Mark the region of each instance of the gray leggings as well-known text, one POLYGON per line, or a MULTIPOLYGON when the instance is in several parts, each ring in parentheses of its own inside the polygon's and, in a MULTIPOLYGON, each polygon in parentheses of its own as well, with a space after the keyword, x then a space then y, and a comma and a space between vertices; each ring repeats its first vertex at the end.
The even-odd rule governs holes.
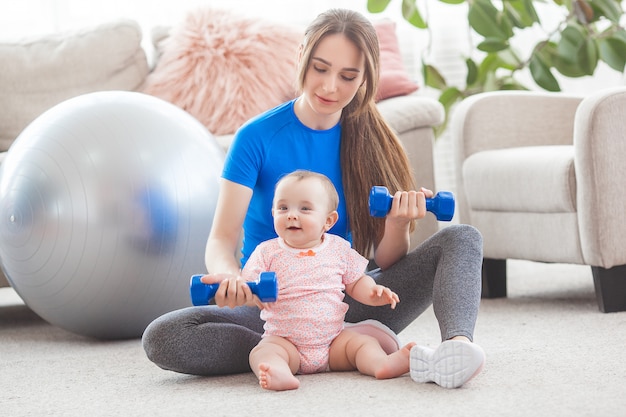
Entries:
MULTIPOLYGON (((472 340, 481 294, 482 237, 476 229, 467 225, 451 225, 439 231, 394 265, 384 271, 377 269, 368 273, 379 283, 389 287, 398 294, 401 301, 394 310, 387 307, 374 307, 362 305, 346 296, 346 302, 350 305, 345 321, 356 322, 372 318, 384 323, 397 333, 403 330, 432 304, 440 327, 442 341, 458 335, 465 336, 472 340)), ((255 307, 219 308, 215 306, 202 306, 173 311, 158 318, 146 328, 142 341, 148 358, 163 369, 194 375, 218 375, 249 372, 248 356, 253 347, 260 341, 264 323, 259 317, 259 310, 255 307)))

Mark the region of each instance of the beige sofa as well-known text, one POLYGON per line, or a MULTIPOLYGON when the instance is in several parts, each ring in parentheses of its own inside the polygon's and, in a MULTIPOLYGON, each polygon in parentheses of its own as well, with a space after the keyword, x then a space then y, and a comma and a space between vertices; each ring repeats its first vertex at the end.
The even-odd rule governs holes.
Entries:
POLYGON ((490 297, 506 297, 506 259, 519 259, 544 262, 591 265, 598 304, 603 312, 626 310, 626 197, 624 190, 626 174, 626 87, 615 87, 582 97, 543 92, 496 92, 480 94, 464 100, 455 111, 451 125, 456 157, 458 213, 460 222, 474 225, 482 232, 484 239, 483 295, 490 297))
MULTIPOLYGON (((41 38, 13 43, 0 43, 0 62, 4 63, 0 82, 0 151, 6 151, 25 126, 46 110, 62 101, 81 94, 104 90, 140 91, 151 69, 142 41, 142 31, 135 21, 122 20, 70 33, 56 34, 41 38)), ((435 100, 415 94, 382 100, 379 104, 379 109, 398 134, 408 153, 419 185, 435 189, 433 161, 433 127, 441 123, 444 115, 442 106, 435 100)), ((437 230, 435 216, 427 216, 412 237, 413 246, 437 230)), ((217 137, 219 143, 226 149, 232 135, 217 137)), ((0 285, 7 285, 6 281, 0 278, 0 285)))

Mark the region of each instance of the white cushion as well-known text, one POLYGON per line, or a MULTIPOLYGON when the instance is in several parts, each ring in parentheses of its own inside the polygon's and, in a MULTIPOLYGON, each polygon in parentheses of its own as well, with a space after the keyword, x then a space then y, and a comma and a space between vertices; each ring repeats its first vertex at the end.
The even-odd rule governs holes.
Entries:
POLYGON ((576 211, 576 184, 574 166, 574 146, 544 146, 511 148, 478 152, 473 154, 465 160, 462 167, 466 196, 471 210, 517 212, 554 213, 576 211))
POLYGON ((136 90, 144 82, 149 70, 145 54, 141 46, 141 30, 136 22, 124 19, 90 28, 10 43, 0 43, 0 60, 2 67, 0 78, 0 150, 6 150, 25 127, 38 116, 51 107, 65 100, 81 94, 104 90, 136 90))

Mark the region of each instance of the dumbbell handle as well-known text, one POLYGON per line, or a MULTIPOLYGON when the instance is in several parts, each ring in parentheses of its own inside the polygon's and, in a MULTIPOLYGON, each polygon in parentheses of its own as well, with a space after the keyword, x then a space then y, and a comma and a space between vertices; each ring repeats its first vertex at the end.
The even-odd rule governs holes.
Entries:
MULTIPOLYGON (((451 192, 445 191, 440 191, 432 198, 426 198, 426 209, 434 214, 439 221, 450 221, 453 217, 455 209, 455 203, 454 196, 451 192)), ((391 208, 393 197, 389 193, 387 188, 383 186, 374 186, 371 190, 369 200, 370 215, 377 217, 385 217, 391 208)))
MULTIPOLYGON (((257 295, 262 302, 274 302, 277 298, 278 288, 275 272, 261 272, 257 281, 250 281, 246 282, 253 294, 257 295)), ((207 305, 210 299, 214 297, 220 283, 206 284, 201 281, 202 274, 191 276, 190 283, 190 294, 192 302, 194 306, 207 305)))

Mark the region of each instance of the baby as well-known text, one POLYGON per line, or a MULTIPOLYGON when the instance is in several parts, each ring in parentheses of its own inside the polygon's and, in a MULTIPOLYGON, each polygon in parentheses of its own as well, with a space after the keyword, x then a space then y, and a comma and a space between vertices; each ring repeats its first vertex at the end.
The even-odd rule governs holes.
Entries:
POLYGON ((260 271, 272 271, 276 273, 279 286, 277 302, 264 304, 260 315, 265 321, 263 340, 250 352, 250 365, 263 388, 273 390, 287 390, 299 388, 299 381, 294 375, 330 371, 343 371, 356 370, 379 379, 393 378, 409 372, 411 343, 390 354, 386 353, 376 338, 344 328, 344 319, 348 306, 343 300, 344 291, 357 301, 372 306, 390 305, 393 309, 399 301, 398 295, 386 287, 379 285, 364 272, 369 261, 351 248, 349 242, 337 236, 326 233, 338 219, 338 195, 331 181, 323 175, 307 171, 296 171, 282 178, 276 185, 272 211, 277 238, 261 243, 251 255, 242 272, 243 279, 254 280, 260 271))

